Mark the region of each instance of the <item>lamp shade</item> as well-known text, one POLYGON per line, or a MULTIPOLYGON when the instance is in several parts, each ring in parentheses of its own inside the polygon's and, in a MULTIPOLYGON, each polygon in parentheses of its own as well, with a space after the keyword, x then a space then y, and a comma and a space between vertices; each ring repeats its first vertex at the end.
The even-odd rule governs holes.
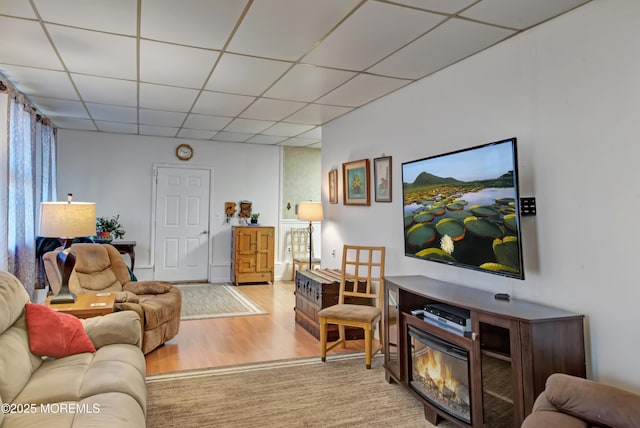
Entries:
POLYGON ((298 220, 307 221, 323 221, 323 210, 321 202, 305 201, 307 202, 300 202, 298 206, 298 214, 297 216, 298 220))
POLYGON ((40 206, 40 213, 39 236, 55 238, 69 238, 91 236, 96 235, 96 204, 87 202, 42 202, 40 206))

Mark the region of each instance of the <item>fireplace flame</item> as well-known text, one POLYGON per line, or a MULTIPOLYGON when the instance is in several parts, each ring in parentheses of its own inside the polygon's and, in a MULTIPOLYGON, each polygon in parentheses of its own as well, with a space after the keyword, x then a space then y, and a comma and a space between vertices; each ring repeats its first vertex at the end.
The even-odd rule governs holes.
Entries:
POLYGON ((416 371, 422 377, 426 379, 430 379, 437 388, 443 395, 447 396, 447 391, 452 392, 458 391, 459 383, 452 374, 451 368, 442 361, 442 354, 438 352, 433 352, 429 351, 417 358, 416 363, 416 371))

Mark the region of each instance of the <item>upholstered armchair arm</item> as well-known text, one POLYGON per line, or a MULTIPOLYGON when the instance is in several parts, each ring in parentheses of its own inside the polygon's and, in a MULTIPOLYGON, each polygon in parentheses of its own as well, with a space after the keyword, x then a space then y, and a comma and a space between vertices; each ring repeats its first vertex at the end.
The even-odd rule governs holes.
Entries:
POLYGON ((85 330, 94 345, 96 349, 109 344, 130 344, 141 347, 142 343, 142 334, 139 315, 134 311, 122 311, 102 316, 90 318, 81 320, 85 330))
POLYGON ((115 292, 115 302, 118 303, 135 303, 135 304, 139 303, 139 298, 137 294, 133 293, 130 291, 121 291, 119 292, 115 292))
MULTIPOLYGON (((636 428, 640 426, 640 395, 598 382, 564 374, 552 374, 547 380, 544 393, 536 400, 533 415, 554 409, 558 412, 569 415, 586 422, 586 425, 574 425, 578 426, 602 426, 622 428, 636 428)), ((544 425, 525 425, 529 427, 544 425)), ((561 426, 575 426, 563 424, 561 426)), ((560 426, 556 424, 552 426, 560 426)))
POLYGON ((167 282, 157 281, 134 281, 126 283, 123 287, 123 290, 131 292, 137 295, 148 295, 163 294, 168 292, 172 288, 171 284, 167 282))

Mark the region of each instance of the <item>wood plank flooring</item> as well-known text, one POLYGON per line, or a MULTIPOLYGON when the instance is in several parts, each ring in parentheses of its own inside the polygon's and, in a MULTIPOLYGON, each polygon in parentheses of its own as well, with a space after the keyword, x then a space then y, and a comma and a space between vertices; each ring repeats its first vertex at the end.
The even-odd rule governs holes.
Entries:
MULTIPOLYGON (((238 289, 269 313, 268 314, 226 318, 181 321, 180 331, 177 336, 146 356, 147 375, 197 369, 316 356, 320 355, 319 341, 303 328, 295 323, 294 306, 295 308, 294 281, 277 281, 273 284, 241 285, 238 289)), ((338 346, 328 353, 357 352, 364 350, 364 342, 360 340, 349 340, 346 349, 338 346)))

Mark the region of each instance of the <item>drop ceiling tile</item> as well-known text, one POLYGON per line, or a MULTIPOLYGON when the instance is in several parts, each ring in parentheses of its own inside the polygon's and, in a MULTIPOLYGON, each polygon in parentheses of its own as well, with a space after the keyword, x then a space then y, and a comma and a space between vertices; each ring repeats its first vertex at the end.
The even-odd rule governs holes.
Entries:
POLYGON ((313 127, 313 125, 305 125, 289 123, 280 122, 262 132, 262 134, 269 135, 281 136, 292 137, 307 131, 313 127))
POLYGON ((36 108, 46 116, 66 116, 76 118, 84 118, 89 119, 89 116, 83 105, 80 101, 65 100, 32 96, 33 97, 29 97, 30 101, 36 106, 36 108))
POLYGON ((59 26, 51 24, 45 24, 57 48, 64 63, 71 72, 89 74, 98 76, 131 79, 136 79, 136 42, 135 38, 59 26))
POLYGON ((316 140, 293 137, 286 140, 279 144, 279 145, 291 147, 307 147, 317 143, 318 141, 316 140))
POLYGON ((214 137, 214 140, 218 141, 235 142, 244 142, 254 136, 254 134, 239 133, 235 133, 227 132, 222 131, 217 133, 214 137))
POLYGON ((327 122, 352 110, 352 108, 317 104, 309 104, 309 105, 287 118, 287 122, 320 125, 327 122))
POLYGON ((452 19, 427 34, 368 70, 374 73, 383 75, 417 79, 428 75, 496 43, 512 35, 513 31, 459 19, 452 19))
POLYGON ((233 52, 265 57, 289 60, 295 60, 307 52, 336 25, 358 4, 360 0, 262 0, 254 1, 229 45, 228 50, 233 52))
POLYGON ((138 127, 136 124, 126 123, 109 122, 101 121, 95 121, 99 131, 106 132, 118 133, 127 134, 138 134, 138 127))
POLYGON ((140 125, 139 128, 139 133, 142 135, 158 136, 169 137, 175 137, 178 132, 178 128, 158 126, 140 125))
POLYGON ((207 91, 203 91, 193 109, 193 112, 197 113, 224 116, 234 116, 238 114, 248 106, 255 98, 247 96, 221 93, 207 91))
POLYGON ((401 4, 426 10, 443 13, 452 14, 460 11, 477 1, 478 0, 394 0, 395 3, 401 4))
POLYGON ((364 74, 360 74, 317 101, 319 103, 343 106, 358 107, 363 105, 402 87, 411 82, 411 81, 364 74))
POLYGON ((214 65, 219 53, 215 51, 181 46, 158 42, 140 40, 140 77, 141 81, 198 89, 202 88, 214 65))
POLYGON ((218 49, 222 49, 248 1, 235 0, 195 1, 184 2, 172 0, 141 0, 141 37, 187 45, 218 49))
POLYGON ((308 131, 298 135, 298 137, 303 138, 313 139, 317 140, 321 140, 322 134, 322 127, 318 126, 308 131))
POLYGON ((82 75, 78 74, 72 74, 72 78, 81 96, 84 101, 133 107, 137 105, 137 84, 132 81, 114 79, 82 75))
POLYGON ((184 124, 184 128, 188 128, 205 130, 218 131, 224 129, 225 126, 231 122, 232 118, 228 117, 205 115, 190 113, 187 119, 184 124))
POLYGON ((321 148, 321 142, 317 142, 317 143, 311 145, 306 147, 306 148, 311 149, 316 149, 320 150, 321 148))
POLYGON ((129 0, 66 0, 60 1, 40 0, 33 0, 40 15, 44 21, 82 28, 90 28, 95 30, 135 36, 137 31, 137 3, 129 0))
POLYGON ((188 129, 183 128, 179 132, 177 136, 180 138, 198 139, 205 140, 211 140, 216 133, 216 131, 206 130, 188 129))
POLYGON ((532 2, 528 0, 483 0, 462 13, 461 16, 467 17, 485 22, 501 25, 513 28, 524 29, 555 16, 589 1, 590 0, 558 0, 538 1, 532 2))
POLYGON ((241 114, 242 117, 256 119, 279 121, 285 118, 306 105, 304 102, 299 102, 279 100, 263 98, 259 98, 241 114))
POLYGON ((292 66, 291 62, 277 61, 224 53, 206 86, 206 90, 234 93, 248 95, 260 95, 280 77, 286 70, 292 66))
POLYGON ((271 145, 279 143, 288 138, 286 137, 280 136, 276 136, 264 135, 260 134, 253 137, 246 141, 248 143, 262 144, 271 145))
POLYGON ((153 125, 171 127, 180 127, 185 119, 187 113, 182 113, 169 111, 151 110, 140 109, 139 116, 140 124, 149 125, 153 125))
POLYGON ((249 133, 256 134, 275 124, 275 122, 271 121, 257 120, 236 118, 224 129, 227 132, 249 133))
MULTIPOLYGON (((86 106, 92 118, 97 121, 120 122, 132 124, 137 123, 137 109, 132 107, 125 107, 108 105, 102 104, 86 103, 86 106)), ((137 126, 136 128, 136 134, 137 132, 137 126)))
POLYGON ((161 110, 187 112, 191 107, 199 91, 193 89, 179 88, 167 86, 141 83, 139 88, 140 94, 140 107, 145 108, 161 110))
POLYGON ((2 54, 0 58, 0 63, 34 67, 55 70, 64 70, 63 66, 55 53, 51 48, 51 45, 43 30, 38 22, 24 20, 0 16, 0 51, 2 54), (19 34, 19 39, 15 36, 19 34))
POLYGON ((0 64, 0 71, 5 77, 11 81, 18 91, 26 95, 38 95, 45 93, 52 98, 60 98, 72 100, 78 100, 79 98, 70 80, 65 72, 59 71, 54 71, 32 68, 13 66, 5 66, 0 64))
POLYGON ((377 2, 367 2, 361 7, 315 48, 310 54, 303 58, 302 62, 332 67, 360 71, 369 67, 423 34, 445 19, 444 16, 395 5, 377 2))
POLYGON ((96 131, 97 129, 93 122, 88 119, 81 119, 65 117, 53 115, 46 115, 54 124, 58 128, 78 130, 96 131))
POLYGON ((308 65, 297 65, 292 69, 270 89, 265 94, 266 97, 311 102, 329 92, 352 77, 357 73, 324 68, 308 65))
POLYGON ((20 17, 27 18, 35 19, 36 16, 29 2, 25 0, 2 0, 2 14, 10 16, 20 17))

